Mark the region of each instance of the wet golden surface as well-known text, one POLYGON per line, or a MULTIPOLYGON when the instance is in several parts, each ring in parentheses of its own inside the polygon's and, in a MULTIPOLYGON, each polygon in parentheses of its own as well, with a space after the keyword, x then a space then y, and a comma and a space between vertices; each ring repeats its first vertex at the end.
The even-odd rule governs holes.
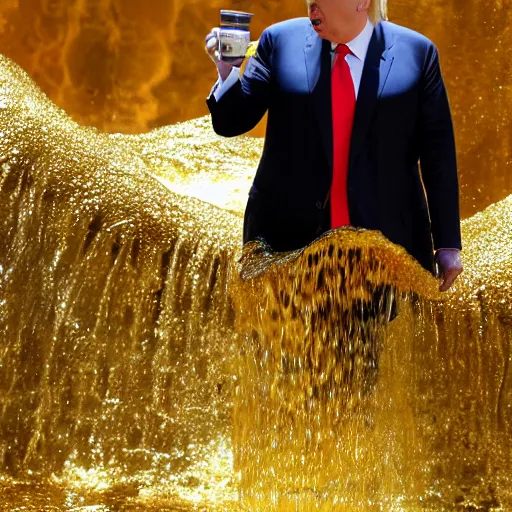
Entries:
POLYGON ((262 144, 247 137, 228 142, 213 135, 205 118, 140 135, 108 135, 77 124, 45 98, 23 71, 7 59, 0 58, 0 294, 1 400, 0 429, 1 499, 7 510, 204 510, 506 510, 512 507, 510 466, 512 407, 510 306, 511 258, 510 197, 463 223, 466 271, 451 293, 441 298, 436 291, 436 281, 402 250, 377 233, 349 230, 331 232, 301 251, 279 255, 257 242, 240 249, 242 203, 262 144), (378 296, 379 311, 386 312, 393 291, 400 314, 386 327, 382 314, 363 320, 360 306, 378 296))
MULTIPOLYGON (((1 57, 0 86, 0 240, 1 399, 2 403, 0 454, 3 473, 22 481, 29 471, 42 477, 54 474, 74 492, 74 485, 104 505, 106 492, 126 485, 140 500, 151 502, 153 493, 176 497, 175 503, 231 502, 234 491, 231 485, 230 414, 232 311, 226 293, 228 266, 240 232, 240 216, 188 197, 175 195, 151 177, 142 157, 115 140, 90 128, 79 127, 38 92, 37 87, 16 67, 1 57)), ((8 485, 3 489, 17 501, 12 507, 30 504, 39 493, 53 505, 61 504, 62 484, 52 487, 42 483, 25 497, 8 485), (48 489, 56 492, 55 504, 43 496, 48 489)))
POLYGON ((451 293, 439 297, 436 281, 400 249, 376 233, 339 229, 299 251, 279 255, 263 245, 251 243, 240 252, 242 213, 263 141, 256 138, 219 139, 211 130, 203 100, 215 75, 201 47, 202 36, 217 19, 220 6, 255 11, 254 35, 271 22, 303 13, 302 5, 279 2, 188 3, 38 0, 3 0, 0 6, 0 50, 23 66, 53 101, 48 100, 18 66, 0 56, 0 510, 206 510, 304 511, 315 510, 512 510, 512 392, 511 359, 512 285, 512 188, 509 177, 511 84, 506 49, 511 43, 511 5, 468 0, 462 4, 395 1, 389 6, 392 19, 427 33, 439 45, 454 110, 462 181, 462 208, 465 216, 482 211, 463 222, 465 272, 451 293), (386 327, 381 315, 362 321, 361 312, 374 296, 386 313, 393 292, 400 314, 386 327), (110 131, 137 132, 188 118, 199 118, 138 135, 107 134, 78 124, 52 102, 64 107, 76 121, 110 131))

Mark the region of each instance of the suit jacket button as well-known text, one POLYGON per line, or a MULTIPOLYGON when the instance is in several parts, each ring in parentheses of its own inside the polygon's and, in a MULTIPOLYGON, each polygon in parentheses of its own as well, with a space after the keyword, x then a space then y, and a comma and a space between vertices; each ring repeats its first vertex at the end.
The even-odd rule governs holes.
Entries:
POLYGON ((317 201, 316 204, 317 209, 321 210, 323 209, 323 205, 321 201, 317 201))

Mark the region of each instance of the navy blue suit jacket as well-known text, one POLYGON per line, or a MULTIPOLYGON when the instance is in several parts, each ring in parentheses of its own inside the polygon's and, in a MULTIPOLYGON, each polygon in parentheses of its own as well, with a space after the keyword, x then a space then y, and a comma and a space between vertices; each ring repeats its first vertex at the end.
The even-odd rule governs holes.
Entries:
MULTIPOLYGON (((434 248, 461 248, 458 187, 455 145, 450 109, 440 69, 437 49, 427 38, 415 32, 388 22, 381 22, 376 25, 367 53, 356 105, 347 182, 350 219, 353 226, 380 231, 390 240, 406 248, 425 268, 432 271, 434 248)), ((299 18, 276 24, 265 30, 260 39, 256 56, 249 59, 243 77, 217 101, 212 96, 207 100, 215 132, 227 137, 240 135, 252 129, 268 109, 267 129, 263 153, 249 196, 244 222, 244 242, 262 237, 277 251, 293 250, 307 245, 329 228, 329 196, 332 174, 331 45, 315 33, 308 18, 299 18)))

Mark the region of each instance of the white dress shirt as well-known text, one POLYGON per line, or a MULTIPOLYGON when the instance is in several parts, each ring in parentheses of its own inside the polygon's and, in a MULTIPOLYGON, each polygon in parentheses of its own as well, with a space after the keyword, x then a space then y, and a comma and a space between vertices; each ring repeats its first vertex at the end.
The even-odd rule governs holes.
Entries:
MULTIPOLYGON (((357 97, 363 71, 364 63, 370 42, 374 30, 374 26, 368 18, 365 28, 359 35, 347 44, 348 48, 352 51, 345 58, 349 66, 354 85, 356 96, 357 97)), ((222 80, 220 76, 213 88, 212 93, 218 102, 225 92, 236 83, 239 78, 240 68, 233 67, 226 80, 222 80)), ((334 51, 337 45, 332 42, 333 58, 333 64, 335 55, 334 51)))
MULTIPOLYGON (((374 27, 370 20, 368 19, 365 27, 360 34, 346 45, 351 51, 345 58, 349 66, 354 85, 355 92, 357 98, 362 76, 365 60, 373 33, 374 27)), ((334 65, 334 59, 335 55, 334 51, 338 45, 333 43, 332 42, 333 58, 332 62, 334 65)))

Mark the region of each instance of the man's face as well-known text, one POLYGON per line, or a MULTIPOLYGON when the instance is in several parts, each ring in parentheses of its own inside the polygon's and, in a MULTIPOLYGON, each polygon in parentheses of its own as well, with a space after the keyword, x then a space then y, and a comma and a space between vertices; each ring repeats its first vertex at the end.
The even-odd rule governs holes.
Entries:
POLYGON ((362 9, 367 10, 370 0, 308 0, 309 16, 316 32, 323 38, 330 39, 334 34, 338 33, 341 27, 349 26, 354 23, 362 9))

